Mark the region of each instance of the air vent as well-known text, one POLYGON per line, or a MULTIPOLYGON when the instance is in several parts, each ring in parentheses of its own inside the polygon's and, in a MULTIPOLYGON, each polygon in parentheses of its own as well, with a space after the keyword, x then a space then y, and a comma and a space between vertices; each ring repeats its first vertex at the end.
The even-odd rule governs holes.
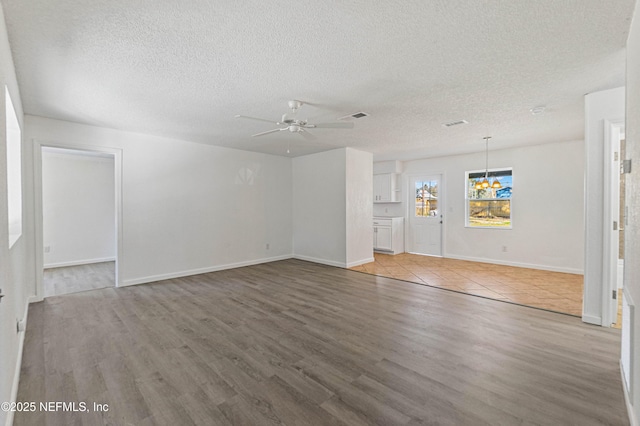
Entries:
POLYGON ((337 120, 347 120, 358 119, 363 118, 369 116, 369 114, 364 112, 359 112, 352 114, 341 117, 337 120))
POLYGON ((464 120, 458 120, 460 121, 455 121, 447 123, 444 123, 443 126, 448 127, 456 126, 457 125, 468 124, 468 121, 464 120))

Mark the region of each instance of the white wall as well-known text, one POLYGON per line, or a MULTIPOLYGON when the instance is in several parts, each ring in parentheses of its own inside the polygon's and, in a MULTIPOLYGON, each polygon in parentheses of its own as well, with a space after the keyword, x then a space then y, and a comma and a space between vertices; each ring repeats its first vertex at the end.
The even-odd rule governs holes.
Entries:
POLYGON ((403 200, 402 204, 376 204, 373 211, 376 216, 407 216, 407 195, 408 175, 443 173, 445 207, 443 236, 445 257, 487 262, 582 274, 584 241, 583 228, 583 184, 584 174, 583 159, 584 145, 581 140, 500 150, 491 150, 489 154, 489 168, 513 167, 512 230, 465 228, 465 171, 484 169, 485 163, 484 153, 480 153, 410 161, 404 162, 404 172, 401 177, 403 200), (507 252, 502 251, 503 246, 507 246, 507 252))
POLYGON ((374 261, 372 245, 373 235, 372 223, 373 213, 373 159, 372 154, 348 148, 346 152, 346 260, 347 268, 374 261))
POLYGON ((633 163, 632 172, 626 176, 626 203, 628 207, 628 221, 625 228, 625 253, 624 292, 629 301, 635 304, 635 319, 629 328, 629 334, 623 333, 625 340, 622 344, 623 349, 628 348, 634 361, 634 367, 631 372, 630 389, 632 394, 630 416, 632 425, 638 425, 640 418, 640 312, 637 307, 640 302, 640 249, 640 81, 640 5, 636 5, 627 46, 626 117, 626 158, 632 159, 633 163))
POLYGON ((609 326, 602 317, 603 267, 604 255, 603 251, 604 239, 603 219, 604 211, 604 184, 605 120, 617 121, 624 120, 625 94, 625 88, 618 88, 585 95, 585 166, 585 239, 590 243, 585 246, 585 278, 583 320, 590 323, 609 326))
MULTIPOLYGON (((0 211, 0 277, 0 287, 5 296, 0 302, 0 401, 10 401, 15 398, 17 390, 17 376, 24 333, 16 333, 16 320, 26 318, 26 303, 29 297, 34 292, 33 281, 33 239, 32 228, 25 218, 25 212, 32 205, 25 189, 29 186, 30 180, 26 178, 30 171, 25 165, 25 159, 31 155, 31 151, 23 145, 22 160, 23 192, 22 196, 23 208, 23 221, 22 234, 9 250, 7 190, 6 138, 7 128, 5 112, 4 86, 7 86, 13 101, 19 123, 24 131, 22 105, 6 30, 4 15, 0 5, 0 93, 2 93, 0 116, 0 211)), ((11 421, 12 414, 0 410, 0 425, 11 421)))
POLYGON ((346 223, 345 219, 346 205, 346 158, 345 149, 337 149, 329 151, 293 158, 293 243, 295 256, 298 258, 336 266, 344 267, 346 263, 346 223))
POLYGON ((66 266, 114 260, 116 254, 115 165, 113 155, 102 155, 82 154, 82 151, 72 151, 44 148, 42 155, 43 237, 44 246, 50 249, 44 252, 44 267, 66 266))
POLYGON ((348 148, 341 148, 320 153, 293 158, 293 227, 294 253, 297 258, 340 267, 350 267, 373 261, 372 234, 372 154, 348 148))
POLYGON ((122 286, 290 257, 292 253, 291 161, 287 158, 212 146, 31 116, 26 116, 26 138, 38 143, 76 147, 106 147, 122 149, 122 254, 119 260, 119 279, 122 286))

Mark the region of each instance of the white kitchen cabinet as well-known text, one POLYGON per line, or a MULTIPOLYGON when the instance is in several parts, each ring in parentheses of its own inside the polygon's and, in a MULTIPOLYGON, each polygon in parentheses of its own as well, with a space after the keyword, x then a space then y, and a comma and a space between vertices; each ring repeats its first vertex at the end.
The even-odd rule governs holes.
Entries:
POLYGON ((400 217, 375 217, 373 220, 373 247, 375 251, 385 252, 387 253, 396 254, 404 252, 404 218, 400 217))
POLYGON ((392 230, 391 226, 378 226, 374 225, 374 249, 382 251, 392 251, 393 246, 392 243, 392 230))
POLYGON ((377 174, 373 176, 374 203, 393 203, 398 202, 398 195, 399 191, 397 188, 397 174, 393 173, 387 173, 385 174, 377 174))

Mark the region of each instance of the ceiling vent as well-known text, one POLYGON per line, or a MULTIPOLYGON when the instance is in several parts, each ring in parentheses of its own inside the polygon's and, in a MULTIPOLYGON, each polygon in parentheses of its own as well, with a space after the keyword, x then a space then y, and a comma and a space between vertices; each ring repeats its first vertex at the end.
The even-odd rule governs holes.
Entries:
POLYGON ((445 127, 451 127, 464 124, 468 124, 468 121, 464 120, 460 120, 456 121, 445 123, 442 125, 445 127))
POLYGON ((338 118, 338 120, 347 120, 358 119, 363 118, 369 116, 369 114, 364 112, 356 112, 356 113, 348 115, 338 118))

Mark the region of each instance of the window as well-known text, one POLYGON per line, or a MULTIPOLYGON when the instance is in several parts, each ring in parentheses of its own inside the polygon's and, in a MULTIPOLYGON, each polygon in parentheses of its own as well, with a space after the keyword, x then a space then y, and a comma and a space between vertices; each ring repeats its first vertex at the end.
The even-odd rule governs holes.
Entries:
POLYGON ((7 164, 7 186, 8 208, 9 232, 9 248, 11 248, 21 235, 22 231, 22 193, 21 170, 21 132, 15 110, 7 87, 5 85, 6 119, 6 142, 7 164))
POLYGON ((438 216, 438 180, 433 180, 431 181, 416 181, 415 196, 415 213, 416 217, 438 216))
POLYGON ((485 180, 485 171, 471 172, 466 172, 466 180, 467 184, 466 191, 466 227, 496 228, 511 229, 512 168, 502 169, 492 170, 488 172, 488 180, 490 184, 496 181, 500 182, 500 188, 492 188, 491 185, 487 188, 481 189, 476 189, 476 184, 485 180))

